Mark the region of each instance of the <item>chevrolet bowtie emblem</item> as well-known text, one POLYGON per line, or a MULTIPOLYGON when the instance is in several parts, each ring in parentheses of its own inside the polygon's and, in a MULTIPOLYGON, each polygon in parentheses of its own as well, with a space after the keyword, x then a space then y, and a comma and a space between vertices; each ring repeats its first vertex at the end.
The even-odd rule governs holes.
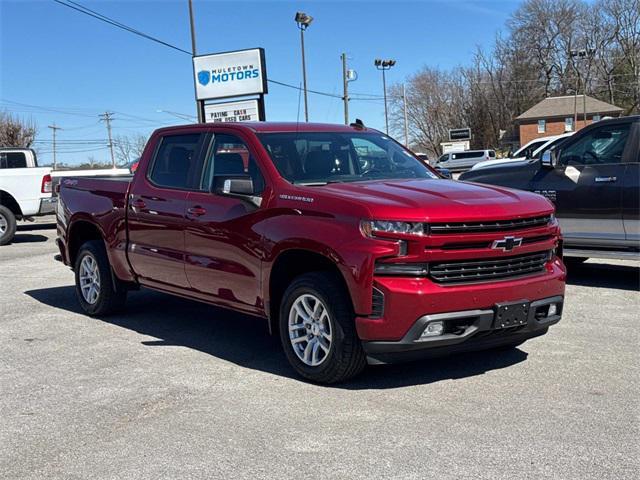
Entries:
POLYGON ((516 238, 512 236, 507 236, 502 239, 494 241, 491 246, 492 249, 501 249, 505 252, 513 251, 511 250, 522 245, 522 238, 516 238))

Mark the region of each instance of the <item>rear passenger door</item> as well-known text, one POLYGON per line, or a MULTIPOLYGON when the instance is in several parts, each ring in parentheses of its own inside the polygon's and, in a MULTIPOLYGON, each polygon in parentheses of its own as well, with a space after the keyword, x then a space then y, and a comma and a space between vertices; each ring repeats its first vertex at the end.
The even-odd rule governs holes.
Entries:
POLYGON ((216 303, 255 313, 263 312, 260 295, 260 277, 263 254, 263 245, 259 231, 259 222, 264 212, 260 207, 265 184, 264 176, 257 163, 255 154, 245 139, 235 133, 223 130, 216 130, 207 154, 205 169, 199 190, 190 192, 187 199, 185 241, 187 278, 192 289, 196 294, 205 296, 216 303), (211 186, 224 177, 250 175, 254 185, 254 203, 248 200, 214 193, 211 186))
POLYGON ((202 149, 205 135, 198 133, 178 133, 163 135, 156 147, 153 157, 147 167, 146 175, 136 175, 132 186, 128 204, 129 256, 132 267, 140 279, 141 283, 169 290, 185 289, 189 286, 186 276, 184 262, 184 236, 186 203, 188 192, 199 184, 202 171, 202 149))

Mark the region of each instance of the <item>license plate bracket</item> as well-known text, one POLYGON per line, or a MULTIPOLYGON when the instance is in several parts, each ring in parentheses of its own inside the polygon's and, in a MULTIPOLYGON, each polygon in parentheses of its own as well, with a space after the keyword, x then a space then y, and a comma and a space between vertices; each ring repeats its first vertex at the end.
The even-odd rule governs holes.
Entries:
POLYGON ((522 301, 496 304, 495 309, 496 313, 494 323, 494 329, 500 329, 527 325, 530 306, 530 302, 527 300, 520 300, 522 301))

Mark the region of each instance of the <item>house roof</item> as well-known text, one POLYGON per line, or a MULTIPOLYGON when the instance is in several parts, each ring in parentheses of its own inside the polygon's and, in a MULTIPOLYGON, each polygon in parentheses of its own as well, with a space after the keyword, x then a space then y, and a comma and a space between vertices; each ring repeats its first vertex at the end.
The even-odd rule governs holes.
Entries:
POLYGON ((518 120, 526 120, 573 116, 577 104, 577 111, 579 115, 583 114, 583 96, 586 100, 586 114, 612 114, 616 115, 622 113, 623 109, 614 105, 599 100, 592 97, 582 95, 572 96, 549 97, 543 100, 516 118, 518 120))

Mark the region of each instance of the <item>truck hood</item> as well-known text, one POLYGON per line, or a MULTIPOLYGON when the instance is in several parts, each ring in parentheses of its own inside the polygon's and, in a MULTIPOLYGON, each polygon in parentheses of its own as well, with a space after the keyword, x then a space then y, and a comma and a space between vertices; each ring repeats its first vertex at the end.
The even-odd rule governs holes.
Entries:
POLYGON ((321 187, 307 188, 305 194, 327 201, 332 197, 341 199, 346 203, 356 203, 368 210, 371 218, 376 219, 427 221, 484 220, 515 218, 547 214, 554 210, 553 205, 542 196, 527 192, 500 187, 448 180, 432 180, 410 179, 408 180, 392 180, 329 184, 321 187))

